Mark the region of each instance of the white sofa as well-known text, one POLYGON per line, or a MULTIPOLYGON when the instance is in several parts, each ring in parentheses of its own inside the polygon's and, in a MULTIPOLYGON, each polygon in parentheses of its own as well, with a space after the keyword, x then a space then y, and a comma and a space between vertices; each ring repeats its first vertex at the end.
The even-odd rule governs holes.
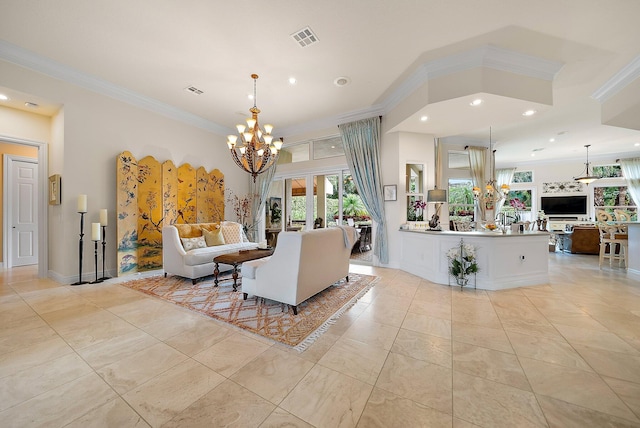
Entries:
POLYGON ((348 282, 349 265, 351 250, 356 240, 356 230, 352 227, 333 227, 300 232, 280 232, 274 254, 270 257, 246 262, 242 266, 242 289, 245 299, 250 295, 269 299, 291 305, 297 316, 297 305, 330 286, 345 276, 348 282))
MULTIPOLYGON (((213 274, 215 265, 213 258, 219 255, 235 252, 240 250, 257 248, 257 244, 248 241, 240 223, 224 221, 219 223, 178 224, 163 227, 162 233, 163 255, 163 266, 165 277, 169 274, 173 274, 192 279, 193 284, 199 278, 213 274), (181 238, 189 238, 203 236, 203 229, 212 230, 218 228, 222 228, 225 244, 203 248, 197 248, 185 251, 181 238)), ((232 269, 232 265, 220 264, 220 271, 232 269)))

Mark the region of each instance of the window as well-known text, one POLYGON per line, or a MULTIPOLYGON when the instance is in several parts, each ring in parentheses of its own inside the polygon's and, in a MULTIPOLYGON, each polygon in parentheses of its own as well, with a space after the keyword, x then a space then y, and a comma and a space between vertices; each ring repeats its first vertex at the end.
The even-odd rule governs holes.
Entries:
POLYGON ((533 172, 531 171, 516 171, 514 174, 513 178, 512 183, 532 183, 533 181, 533 172))
POLYGON ((449 202, 449 211, 450 219, 453 220, 459 219, 459 217, 473 217, 474 211, 473 183, 471 179, 450 179, 448 196, 449 202))
POLYGON ((292 163, 335 157, 344 156, 344 149, 341 136, 334 136, 321 139, 286 145, 281 149, 279 156, 278 163, 283 164, 288 163, 292 163))
POLYGON ((448 163, 449 169, 463 169, 470 170, 469 156, 468 152, 464 151, 448 151, 448 163))
POLYGON ((593 175, 602 178, 613 178, 622 177, 622 171, 620 165, 606 165, 602 166, 594 166, 592 170, 593 171, 593 175))
POLYGON ((524 189, 522 190, 511 190, 508 195, 502 207, 501 212, 506 214, 512 221, 535 221, 537 216, 532 215, 532 189, 524 189), (520 207, 524 204, 524 208, 520 207))
POLYGON ((334 137, 326 138, 327 139, 317 140, 312 142, 313 148, 313 158, 314 160, 340 156, 344 156, 344 149, 342 139, 339 135, 334 137))
POLYGON ((425 221, 426 205, 424 201, 423 187, 424 175, 424 165, 420 164, 406 164, 406 181, 407 203, 407 221, 425 221))
POLYGON ((637 221, 637 208, 634 204, 627 190, 627 186, 602 186, 598 187, 594 187, 594 209, 603 209, 615 218, 614 211, 617 210, 621 210, 626 212, 631 215, 633 221, 637 221))
POLYGON ((304 161, 309 161, 309 143, 303 143, 301 144, 296 144, 288 146, 285 146, 280 150, 278 160, 278 164, 292 163, 304 161))

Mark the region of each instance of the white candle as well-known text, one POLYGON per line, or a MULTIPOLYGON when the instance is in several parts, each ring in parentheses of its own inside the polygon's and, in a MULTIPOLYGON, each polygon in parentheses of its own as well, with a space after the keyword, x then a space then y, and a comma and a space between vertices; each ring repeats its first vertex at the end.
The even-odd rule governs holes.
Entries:
POLYGON ((78 198, 77 208, 77 212, 82 213, 86 213, 87 211, 87 195, 85 194, 81 194, 78 198))
POLYGON ((101 226, 107 226, 108 224, 108 213, 107 209, 101 209, 100 212, 100 222, 101 226))
POLYGON ((101 224, 99 223, 92 223, 92 237, 92 241, 100 241, 101 239, 101 232, 100 228, 101 224))

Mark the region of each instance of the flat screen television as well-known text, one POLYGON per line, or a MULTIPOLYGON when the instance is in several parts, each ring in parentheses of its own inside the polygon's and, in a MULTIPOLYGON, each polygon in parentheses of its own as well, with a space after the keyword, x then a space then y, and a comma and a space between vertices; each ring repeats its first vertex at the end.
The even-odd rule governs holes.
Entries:
POLYGON ((546 215, 583 215, 587 214, 587 195, 580 195, 578 196, 552 196, 547 197, 545 196, 541 197, 541 208, 546 215))

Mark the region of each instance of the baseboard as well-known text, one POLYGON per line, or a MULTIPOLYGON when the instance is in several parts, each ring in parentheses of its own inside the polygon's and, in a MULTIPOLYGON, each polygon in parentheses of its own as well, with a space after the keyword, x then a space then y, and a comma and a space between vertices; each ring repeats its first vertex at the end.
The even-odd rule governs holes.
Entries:
MULTIPOLYGON (((78 275, 65 276, 55 271, 49 270, 47 276, 51 279, 61 284, 72 284, 79 281, 77 280, 79 279, 78 275)), ((83 272, 82 281, 90 282, 95 281, 96 277, 95 271, 91 272, 83 272)), ((115 270, 105 270, 104 275, 111 278, 110 280, 115 277, 115 270)), ((98 278, 103 277, 101 269, 98 273, 98 278)))

